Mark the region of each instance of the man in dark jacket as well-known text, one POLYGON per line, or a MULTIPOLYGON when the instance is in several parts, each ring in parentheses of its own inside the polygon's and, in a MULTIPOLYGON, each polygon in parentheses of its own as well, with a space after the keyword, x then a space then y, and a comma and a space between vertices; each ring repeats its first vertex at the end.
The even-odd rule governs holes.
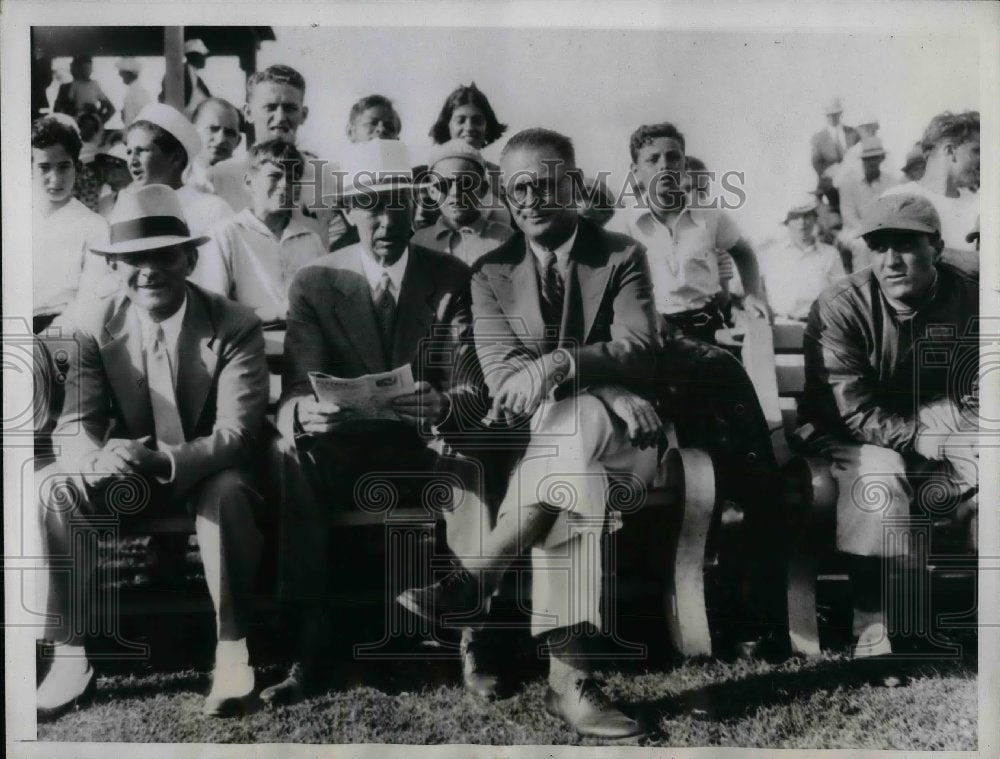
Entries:
MULTIPOLYGON (((872 265, 824 291, 812 308, 805 335, 806 389, 798 411, 804 426, 798 431, 807 449, 832 457, 831 473, 838 484, 836 548, 849 555, 855 610, 856 656, 890 653, 879 587, 884 558, 907 554, 907 542, 895 539, 892 521, 909 518, 915 495, 920 506, 944 495, 959 513, 974 514, 977 483, 978 367, 978 290, 976 284, 955 268, 941 262, 940 220, 930 201, 915 195, 890 195, 873 201, 863 219, 860 233, 871 251, 872 265), (963 365, 970 366, 971 383, 963 383, 963 365)), ((940 516, 940 503, 935 504, 935 516, 940 516)))

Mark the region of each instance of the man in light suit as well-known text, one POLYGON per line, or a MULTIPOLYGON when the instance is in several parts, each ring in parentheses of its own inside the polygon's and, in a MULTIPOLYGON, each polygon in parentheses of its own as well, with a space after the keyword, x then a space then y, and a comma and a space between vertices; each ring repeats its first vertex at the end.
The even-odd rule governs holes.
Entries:
POLYGON ((117 294, 81 307, 73 335, 79 351, 70 359, 63 410, 52 437, 63 446, 56 464, 38 474, 39 514, 46 555, 50 561, 48 609, 54 620, 45 637, 55 643, 54 662, 36 695, 39 718, 51 718, 93 692, 97 680, 82 646, 91 616, 105 611, 73 603, 87 587, 91 556, 78 556, 75 539, 90 519, 173 513, 186 507, 193 516, 210 594, 216 611, 218 639, 212 689, 205 703, 205 713, 214 717, 240 713, 252 703, 254 676, 247 652, 253 585, 261 540, 253 515, 261 503, 253 473, 267 403, 268 379, 260 322, 250 310, 185 282, 197 259, 197 247, 207 239, 191 236, 172 188, 151 184, 121 197, 110 217, 110 244, 92 251, 106 257, 121 286, 117 294), (71 573, 56 568, 67 558, 73 563, 71 573))
MULTIPOLYGON (((354 487, 361 476, 374 472, 428 473, 460 462, 442 460, 440 445, 469 430, 466 419, 481 419, 488 409, 472 343, 468 267, 456 258, 411 244, 413 211, 411 165, 405 146, 398 141, 376 140, 349 145, 342 157, 348 181, 344 196, 361 241, 308 264, 297 273, 290 287, 285 346, 285 371, 277 421, 282 437, 272 450, 284 514, 285 597, 298 619, 300 656, 287 679, 261 692, 268 704, 294 703, 316 686, 321 651, 322 603, 327 572, 326 509, 354 509, 354 487), (349 379, 387 371, 410 364, 416 384, 414 392, 396 397, 391 404, 397 419, 376 418, 317 399, 309 379, 311 371, 349 379)), ((490 684, 473 683, 477 690, 490 684)))
POLYGON ((826 106, 827 127, 814 134, 811 140, 811 161, 818 178, 817 191, 826 197, 831 208, 839 210, 839 194, 833 183, 833 172, 840 164, 849 148, 860 140, 860 136, 855 128, 841 124, 841 118, 843 109, 839 98, 833 98, 826 106))
POLYGON ((576 170, 573 146, 567 137, 545 129, 528 129, 510 138, 501 157, 501 168, 512 215, 521 232, 478 261, 472 280, 475 344, 493 402, 491 414, 530 427, 529 443, 511 479, 493 529, 472 530, 481 540, 474 549, 458 551, 464 566, 432 585, 403 592, 397 600, 414 613, 446 624, 452 615, 481 620, 504 571, 522 550, 530 550, 532 561, 532 633, 546 636, 551 656, 546 709, 588 735, 622 739, 642 733, 642 727, 613 706, 591 677, 586 636, 600 625, 601 567, 598 541, 605 522, 608 475, 616 472, 646 485, 653 481, 662 426, 653 405, 640 394, 654 371, 656 332, 651 280, 644 247, 624 235, 607 232, 577 216, 571 177, 576 170))

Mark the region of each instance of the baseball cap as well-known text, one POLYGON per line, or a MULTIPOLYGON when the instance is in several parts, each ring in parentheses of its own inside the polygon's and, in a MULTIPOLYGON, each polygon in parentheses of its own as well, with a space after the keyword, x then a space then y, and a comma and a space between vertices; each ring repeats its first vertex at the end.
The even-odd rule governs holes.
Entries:
POLYGON ((871 233, 883 230, 898 230, 918 232, 930 234, 940 233, 940 218, 932 203, 926 198, 912 194, 893 194, 880 197, 871 202, 863 216, 857 238, 871 233))

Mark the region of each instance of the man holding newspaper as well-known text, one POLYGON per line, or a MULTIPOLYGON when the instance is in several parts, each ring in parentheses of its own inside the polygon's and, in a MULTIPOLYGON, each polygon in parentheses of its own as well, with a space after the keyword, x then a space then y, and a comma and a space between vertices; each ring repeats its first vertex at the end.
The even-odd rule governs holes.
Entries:
POLYGON ((330 510, 353 508, 358 480, 366 474, 431 473, 445 469, 464 478, 463 462, 450 455, 446 441, 457 439, 488 412, 488 405, 471 338, 468 267, 458 259, 411 244, 413 208, 410 162, 405 146, 398 141, 378 140, 350 145, 342 157, 345 174, 341 199, 348 204, 350 221, 358 228, 360 242, 318 259, 298 272, 290 286, 282 396, 276 416, 281 437, 271 449, 283 505, 281 546, 289 572, 282 577, 284 595, 299 618, 299 660, 285 680, 261 692, 263 701, 274 704, 296 702, 315 686, 324 632, 322 605, 326 586, 327 530, 322 528, 330 510))

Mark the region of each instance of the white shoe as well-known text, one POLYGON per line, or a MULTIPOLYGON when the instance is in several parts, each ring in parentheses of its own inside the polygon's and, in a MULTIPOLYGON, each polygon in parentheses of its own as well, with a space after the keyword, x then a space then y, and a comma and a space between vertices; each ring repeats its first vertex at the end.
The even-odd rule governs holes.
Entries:
POLYGON ((863 630, 852 652, 852 657, 858 659, 889 655, 893 652, 886 627, 883 623, 878 622, 869 625, 863 630))
POLYGON ((39 721, 55 718, 69 709, 81 704, 91 696, 96 688, 96 675, 85 656, 75 657, 57 655, 52 662, 52 666, 36 692, 36 703, 37 717, 39 721))
POLYGON ((217 664, 213 676, 212 688, 206 699, 203 713, 208 716, 223 717, 236 716, 248 713, 254 706, 255 675, 252 667, 247 664, 235 663, 217 664))

